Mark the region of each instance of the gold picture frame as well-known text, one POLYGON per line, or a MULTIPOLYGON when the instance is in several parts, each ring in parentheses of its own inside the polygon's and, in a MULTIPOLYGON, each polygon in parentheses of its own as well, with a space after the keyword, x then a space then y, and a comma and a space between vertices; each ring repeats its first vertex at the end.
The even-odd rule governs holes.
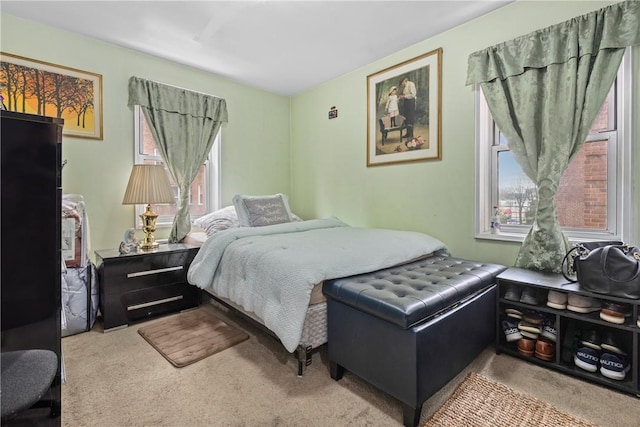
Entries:
POLYGON ((427 53, 367 76, 367 166, 373 166, 432 160, 441 160, 441 99, 442 49, 438 48, 427 53))
POLYGON ((31 114, 61 118, 64 119, 63 136, 103 140, 102 109, 102 75, 6 53, 0 51, 0 81, 3 109, 31 114))

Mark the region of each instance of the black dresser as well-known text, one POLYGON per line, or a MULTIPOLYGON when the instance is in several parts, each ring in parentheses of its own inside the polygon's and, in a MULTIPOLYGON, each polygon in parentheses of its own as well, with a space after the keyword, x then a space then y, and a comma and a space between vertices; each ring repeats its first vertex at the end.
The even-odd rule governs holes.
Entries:
MULTIPOLYGON (((63 120, 2 110, 0 114, 1 120, 1 264, 1 340, 0 347, 2 352, 29 349, 46 349, 54 351, 58 356, 58 372, 52 388, 53 398, 60 402, 61 330, 61 147, 63 120)), ((60 425, 60 417, 44 420, 37 424, 60 425)), ((22 421, 15 419, 16 426, 22 421)))
POLYGON ((153 250, 122 254, 116 249, 100 250, 96 251, 96 260, 100 285, 100 310, 102 314, 104 331, 159 315, 176 312, 198 306, 200 302, 200 290, 187 282, 187 271, 199 248, 183 244, 164 244, 153 250))

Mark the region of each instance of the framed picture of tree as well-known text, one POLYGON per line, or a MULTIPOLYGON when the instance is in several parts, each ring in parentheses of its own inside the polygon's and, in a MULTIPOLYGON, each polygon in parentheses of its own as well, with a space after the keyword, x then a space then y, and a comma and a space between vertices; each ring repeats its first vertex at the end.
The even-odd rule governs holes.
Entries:
POLYGON ((414 58, 367 76, 367 166, 373 166, 409 162, 441 159, 441 91, 442 49, 438 48, 421 56, 414 58))
POLYGON ((20 112, 64 119, 63 135, 73 137, 103 140, 102 111, 102 76, 97 74, 5 53, 0 51, 0 81, 3 109, 20 112))

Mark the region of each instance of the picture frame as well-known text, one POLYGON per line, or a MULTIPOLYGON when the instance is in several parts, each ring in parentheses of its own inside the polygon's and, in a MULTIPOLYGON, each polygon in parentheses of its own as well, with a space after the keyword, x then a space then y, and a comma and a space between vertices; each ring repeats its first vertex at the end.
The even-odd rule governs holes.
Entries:
POLYGON ((63 136, 103 140, 102 105, 102 75, 6 53, 0 51, 0 81, 3 109, 20 112, 64 119, 63 136))
POLYGON ((419 161, 438 160, 442 158, 441 149, 442 47, 374 73, 367 76, 367 167, 419 161))

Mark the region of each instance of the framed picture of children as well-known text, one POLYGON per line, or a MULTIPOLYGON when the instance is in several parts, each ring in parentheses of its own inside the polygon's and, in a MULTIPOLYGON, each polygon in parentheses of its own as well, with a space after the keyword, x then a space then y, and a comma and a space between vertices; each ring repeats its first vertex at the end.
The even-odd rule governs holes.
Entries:
POLYGON ((367 76, 367 166, 374 166, 400 163, 441 159, 441 91, 442 49, 440 48, 367 76))

